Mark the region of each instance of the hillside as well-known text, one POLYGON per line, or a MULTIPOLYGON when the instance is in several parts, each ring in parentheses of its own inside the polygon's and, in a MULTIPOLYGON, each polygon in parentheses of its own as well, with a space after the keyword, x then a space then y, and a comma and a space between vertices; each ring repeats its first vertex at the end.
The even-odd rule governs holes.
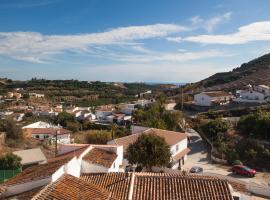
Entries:
POLYGON ((90 82, 86 81, 70 80, 52 80, 38 79, 34 78, 28 81, 14 81, 10 80, 4 84, 0 84, 0 94, 6 94, 7 91, 12 91, 16 88, 23 88, 22 94, 34 93, 45 94, 46 99, 50 102, 58 102, 62 101, 81 106, 86 106, 116 103, 124 102, 128 101, 135 100, 135 95, 148 90, 152 90, 153 92, 158 89, 158 87, 145 84, 141 83, 111 83, 96 81, 90 82))
POLYGON ((247 63, 242 64, 240 67, 236 68, 229 72, 224 72, 215 74, 199 82, 190 85, 186 87, 186 91, 192 92, 193 93, 202 91, 215 90, 233 90, 238 89, 248 84, 257 85, 261 84, 270 85, 270 54, 266 54, 247 63))

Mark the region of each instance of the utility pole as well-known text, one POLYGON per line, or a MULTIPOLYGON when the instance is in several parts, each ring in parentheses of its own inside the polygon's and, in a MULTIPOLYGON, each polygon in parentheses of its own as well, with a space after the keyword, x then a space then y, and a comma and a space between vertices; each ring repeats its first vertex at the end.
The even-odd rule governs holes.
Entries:
POLYGON ((58 153, 58 133, 60 133, 60 131, 59 124, 58 126, 55 130, 55 157, 57 157, 58 153))

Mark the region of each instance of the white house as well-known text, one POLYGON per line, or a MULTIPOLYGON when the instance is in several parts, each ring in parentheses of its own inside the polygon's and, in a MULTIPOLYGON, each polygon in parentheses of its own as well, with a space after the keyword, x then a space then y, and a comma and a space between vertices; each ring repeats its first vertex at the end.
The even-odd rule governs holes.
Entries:
POLYGON ((259 86, 254 86, 254 90, 262 93, 266 96, 264 97, 269 97, 270 95, 270 87, 265 85, 257 85, 259 86))
POLYGON ((114 109, 111 107, 102 107, 97 109, 96 110, 96 114, 95 112, 96 116, 96 119, 100 121, 105 120, 106 120, 107 115, 108 116, 113 114, 112 113, 114 109))
POLYGON ((39 98, 43 98, 46 96, 43 94, 33 93, 29 93, 30 98, 31 97, 39 98))
POLYGON ((232 95, 224 91, 210 91, 208 92, 202 92, 198 94, 194 95, 194 104, 200 106, 212 106, 215 104, 223 105, 229 103, 232 98, 232 95))
POLYGON ((152 98, 151 100, 145 99, 139 99, 135 102, 134 103, 135 105, 139 105, 140 106, 145 107, 153 103, 154 101, 152 98))
POLYGON ((2 185, 0 185, 0 199, 20 194, 24 192, 30 191, 36 188, 39 188, 48 184, 53 183, 61 177, 66 174, 68 174, 78 178, 84 173, 118 172, 124 172, 121 168, 122 163, 123 159, 123 147, 119 146, 111 145, 100 145, 78 144, 73 144, 67 145, 59 145, 59 153, 58 157, 51 159, 47 163, 33 166, 26 169, 22 172, 16 176, 7 181, 2 185))
POLYGON ((268 99, 270 95, 270 89, 268 86, 262 85, 255 86, 247 85, 244 90, 240 90, 236 91, 236 94, 237 98, 233 100, 236 102, 254 103, 263 103, 267 102, 268 99))
POLYGON ((120 106, 119 104, 120 110, 120 112, 126 114, 127 115, 131 115, 132 113, 135 109, 135 104, 121 104, 120 106))
POLYGON ((55 141, 57 136, 57 142, 60 143, 69 144, 70 142, 70 137, 71 131, 64 129, 60 126, 56 126, 45 122, 40 121, 23 127, 22 126, 23 135, 26 137, 32 137, 41 141, 45 140, 50 140, 55 141))
MULTIPOLYGON (((123 146, 124 153, 126 153, 128 146, 136 141, 140 135, 145 134, 152 134, 157 135, 164 138, 166 142, 170 147, 171 152, 172 156, 171 161, 172 165, 172 169, 176 169, 181 168, 184 164, 187 158, 187 155, 190 150, 187 146, 188 142, 187 141, 187 135, 184 133, 165 130, 159 129, 142 127, 140 132, 135 133, 131 135, 120 138, 118 138, 108 142, 109 143, 106 144, 123 146)), ((140 127, 136 126, 136 130, 133 127, 133 131, 138 131, 140 127)))

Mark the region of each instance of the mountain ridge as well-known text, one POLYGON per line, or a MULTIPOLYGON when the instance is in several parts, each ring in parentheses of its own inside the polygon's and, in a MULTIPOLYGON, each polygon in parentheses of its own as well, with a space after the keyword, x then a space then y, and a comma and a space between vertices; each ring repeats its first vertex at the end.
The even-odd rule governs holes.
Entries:
POLYGON ((236 89, 240 89, 247 84, 258 85, 262 84, 270 86, 270 53, 254 59, 246 63, 244 63, 238 67, 233 69, 232 71, 226 72, 220 72, 200 81, 187 86, 186 91, 189 91, 191 93, 195 93, 203 91, 220 90, 224 90, 231 91, 236 89))

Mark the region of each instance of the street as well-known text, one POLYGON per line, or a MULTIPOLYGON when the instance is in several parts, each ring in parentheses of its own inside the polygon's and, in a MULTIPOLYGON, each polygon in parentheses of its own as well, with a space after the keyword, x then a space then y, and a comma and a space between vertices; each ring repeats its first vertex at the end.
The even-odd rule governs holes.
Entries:
POLYGON ((234 175, 230 170, 230 168, 232 167, 219 164, 215 164, 211 161, 206 144, 200 136, 196 131, 192 129, 187 130, 190 140, 189 148, 192 150, 188 153, 187 163, 183 166, 183 170, 189 171, 191 167, 195 166, 202 167, 203 169, 203 173, 206 174, 216 174, 225 176, 237 179, 241 181, 243 181, 250 184, 256 184, 258 185, 270 187, 270 173, 257 172, 256 176, 252 178, 247 177, 238 175, 234 175))

